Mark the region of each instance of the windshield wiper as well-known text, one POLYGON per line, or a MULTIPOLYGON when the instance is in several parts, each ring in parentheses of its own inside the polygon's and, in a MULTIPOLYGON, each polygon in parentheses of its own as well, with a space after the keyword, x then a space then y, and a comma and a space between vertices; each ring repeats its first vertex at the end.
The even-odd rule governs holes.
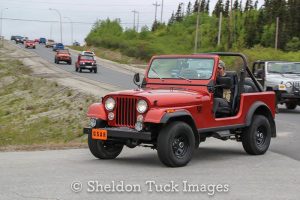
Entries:
POLYGON ((277 73, 281 74, 281 72, 275 71, 267 71, 270 73, 277 73))
POLYGON ((157 71, 152 68, 151 69, 156 75, 159 79, 163 80, 163 78, 161 78, 159 74, 158 75, 157 71))
POLYGON ((191 80, 182 76, 177 75, 177 77, 188 81, 191 82, 191 80))
POLYGON ((294 72, 288 71, 290 72, 284 72, 284 74, 298 74, 300 73, 294 72))

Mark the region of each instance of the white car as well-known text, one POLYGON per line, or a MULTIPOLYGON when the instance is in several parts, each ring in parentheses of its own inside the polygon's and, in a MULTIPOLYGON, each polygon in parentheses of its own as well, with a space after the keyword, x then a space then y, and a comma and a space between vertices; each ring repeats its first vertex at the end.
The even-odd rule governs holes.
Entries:
POLYGON ((92 51, 83 51, 79 54, 84 55, 96 56, 94 55, 96 54, 92 51))

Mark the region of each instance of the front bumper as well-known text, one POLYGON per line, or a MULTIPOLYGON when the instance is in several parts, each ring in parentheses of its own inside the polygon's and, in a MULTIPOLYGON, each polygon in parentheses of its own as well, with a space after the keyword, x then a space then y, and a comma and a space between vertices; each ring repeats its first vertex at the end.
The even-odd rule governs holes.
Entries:
POLYGON ((97 67, 97 65, 82 65, 82 64, 78 66, 82 69, 96 69, 97 67))
MULTIPOLYGON (((150 132, 139 132, 133 129, 125 128, 101 128, 101 130, 107 130, 107 139, 134 139, 146 141, 151 141, 152 139, 152 133, 150 132)), ((92 132, 92 128, 84 128, 83 130, 84 134, 91 134, 92 132)))
POLYGON ((71 60, 70 56, 69 58, 63 57, 58 57, 58 60, 61 61, 71 61, 71 60))

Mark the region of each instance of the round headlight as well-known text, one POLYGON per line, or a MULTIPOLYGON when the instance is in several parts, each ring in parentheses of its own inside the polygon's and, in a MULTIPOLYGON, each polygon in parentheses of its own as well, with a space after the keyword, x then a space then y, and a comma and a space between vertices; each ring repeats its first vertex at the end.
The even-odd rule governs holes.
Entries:
POLYGON ((105 101, 105 106, 106 110, 111 111, 114 109, 115 105, 116 104, 114 99, 110 97, 105 101))
POLYGON ((285 84, 287 88, 288 88, 292 87, 292 83, 290 82, 288 82, 285 84))
POLYGON ((145 113, 148 108, 147 102, 144 100, 139 100, 137 104, 137 111, 142 114, 143 113, 145 113))

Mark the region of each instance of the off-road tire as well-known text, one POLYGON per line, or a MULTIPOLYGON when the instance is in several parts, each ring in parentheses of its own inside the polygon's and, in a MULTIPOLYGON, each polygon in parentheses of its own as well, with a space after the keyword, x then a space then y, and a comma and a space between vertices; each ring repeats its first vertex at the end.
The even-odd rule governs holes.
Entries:
POLYGON ((285 104, 287 109, 292 110, 296 108, 297 106, 297 104, 295 103, 287 103, 285 104))
POLYGON ((178 122, 172 122, 166 125, 159 133, 157 141, 157 149, 159 160, 164 164, 169 167, 181 167, 186 165, 191 160, 195 147, 195 137, 192 129, 187 123, 176 121, 178 122), (183 147, 181 146, 183 142, 183 147))
POLYGON ((265 153, 268 149, 270 144, 271 138, 271 128, 269 120, 264 116, 262 115, 254 115, 252 119, 251 125, 245 129, 242 133, 241 138, 243 147, 246 152, 251 155, 260 155, 265 153))
POLYGON ((114 159, 120 154, 122 150, 124 145, 123 144, 119 144, 112 141, 108 141, 94 140, 93 141, 92 136, 90 133, 88 136, 88 145, 91 152, 96 158, 103 159, 114 159))

